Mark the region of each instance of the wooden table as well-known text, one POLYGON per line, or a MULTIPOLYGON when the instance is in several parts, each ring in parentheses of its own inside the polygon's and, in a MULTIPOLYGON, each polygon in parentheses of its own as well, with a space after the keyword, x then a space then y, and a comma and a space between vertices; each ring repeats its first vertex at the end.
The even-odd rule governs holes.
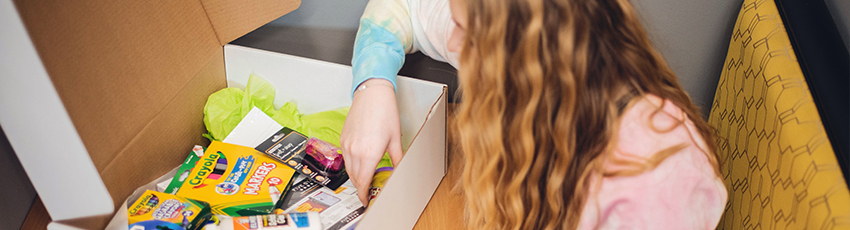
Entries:
MULTIPOLYGON (((438 229, 442 230, 463 229, 465 225, 463 221, 463 216, 464 200, 462 191, 455 188, 460 179, 463 164, 461 155, 456 148, 453 130, 450 128, 455 120, 454 118, 455 104, 450 103, 447 109, 447 125, 448 165, 449 169, 446 176, 445 176, 414 227, 414 230, 423 230, 438 229)), ((21 229, 46 229, 47 224, 52 221, 39 197, 34 202, 24 223, 21 229)))

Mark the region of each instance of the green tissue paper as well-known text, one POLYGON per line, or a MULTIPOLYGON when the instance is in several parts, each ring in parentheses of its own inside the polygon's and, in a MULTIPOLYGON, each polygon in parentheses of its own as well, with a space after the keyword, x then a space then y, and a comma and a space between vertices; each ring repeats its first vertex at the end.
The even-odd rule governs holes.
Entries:
POLYGON ((222 141, 250 111, 253 107, 257 107, 281 125, 298 131, 308 136, 315 137, 339 146, 340 135, 349 107, 342 108, 305 115, 299 112, 295 103, 287 102, 279 109, 274 108, 275 89, 270 83, 255 74, 251 74, 245 90, 230 87, 218 91, 210 95, 204 109, 204 123, 209 133, 202 135, 212 141, 222 141))
MULTIPOLYGON (((343 125, 350 107, 347 107, 305 115, 299 112, 295 103, 288 102, 276 110, 274 106, 275 89, 272 85, 262 78, 252 73, 244 91, 238 88, 229 87, 218 91, 210 95, 204 109, 204 123, 208 132, 202 135, 212 141, 223 141, 227 136, 250 111, 253 107, 257 107, 281 125, 298 131, 310 137, 315 137, 340 147, 340 137, 343 125)), ((386 152, 377 168, 393 166, 386 152)))

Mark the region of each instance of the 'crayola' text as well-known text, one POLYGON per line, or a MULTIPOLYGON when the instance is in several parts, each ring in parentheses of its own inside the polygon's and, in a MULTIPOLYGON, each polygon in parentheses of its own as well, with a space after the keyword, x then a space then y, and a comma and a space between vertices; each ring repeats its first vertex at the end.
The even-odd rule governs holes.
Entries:
POLYGON ((197 185, 201 184, 208 174, 212 171, 215 166, 217 161, 220 156, 220 153, 215 153, 213 154, 209 154, 204 157, 203 162, 198 162, 199 166, 198 164, 196 167, 200 166, 201 168, 189 182, 190 185, 197 185))

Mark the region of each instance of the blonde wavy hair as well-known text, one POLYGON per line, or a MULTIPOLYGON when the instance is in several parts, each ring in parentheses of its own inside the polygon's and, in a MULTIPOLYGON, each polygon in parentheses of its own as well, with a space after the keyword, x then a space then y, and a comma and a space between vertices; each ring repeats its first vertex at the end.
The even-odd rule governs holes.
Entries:
POLYGON ((659 54, 652 46, 631 4, 625 0, 462 0, 467 12, 467 27, 460 58, 459 81, 462 98, 455 127, 458 134, 460 148, 465 159, 461 183, 467 203, 466 210, 467 227, 471 229, 576 229, 587 197, 591 174, 600 177, 633 175, 652 169, 668 156, 685 147, 679 146, 664 150, 643 161, 614 160, 614 162, 631 166, 629 171, 604 172, 601 167, 615 141, 620 118, 630 104, 649 93, 668 100, 683 110, 694 123, 709 149, 704 150, 717 171, 717 159, 714 149, 713 131, 701 117, 698 109, 679 85, 676 77, 659 54))

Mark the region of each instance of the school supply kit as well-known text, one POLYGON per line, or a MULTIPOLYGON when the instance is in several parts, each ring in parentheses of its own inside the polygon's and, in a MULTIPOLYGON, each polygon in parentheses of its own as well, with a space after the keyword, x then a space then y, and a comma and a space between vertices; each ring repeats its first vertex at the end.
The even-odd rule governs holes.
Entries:
MULTIPOLYGON (((325 140, 299 132, 279 123, 304 124, 301 120, 304 116, 299 114, 293 105, 285 114, 292 114, 289 121, 281 122, 286 116, 271 117, 263 109, 254 106, 248 111, 231 110, 226 116, 242 118, 237 124, 210 123, 210 117, 204 117, 211 134, 205 135, 212 140, 209 146, 194 146, 183 163, 163 179, 156 181, 155 190, 147 190, 127 207, 130 230, 184 229, 189 230, 206 229, 213 230, 248 229, 281 230, 322 230, 353 229, 366 209, 359 201, 356 188, 349 181, 341 151, 337 146, 342 123, 348 108, 324 112, 322 119, 331 121, 320 127, 305 128, 313 132, 321 131, 321 136, 332 140, 325 140), (211 127, 217 125, 229 126, 227 128, 211 127)), ((209 101, 207 106, 228 107, 237 107, 209 101)), ((240 104, 258 105, 265 102, 242 100, 240 104)), ((253 87, 264 82, 252 75, 253 87)), ((380 175, 383 184, 389 176, 385 169, 380 175)), ((209 100, 222 96, 217 92, 209 100)), ((230 89, 224 89, 227 93, 235 93, 230 89)), ((271 113, 281 112, 272 108, 271 113)), ((228 120, 216 115, 223 122, 228 120)))

